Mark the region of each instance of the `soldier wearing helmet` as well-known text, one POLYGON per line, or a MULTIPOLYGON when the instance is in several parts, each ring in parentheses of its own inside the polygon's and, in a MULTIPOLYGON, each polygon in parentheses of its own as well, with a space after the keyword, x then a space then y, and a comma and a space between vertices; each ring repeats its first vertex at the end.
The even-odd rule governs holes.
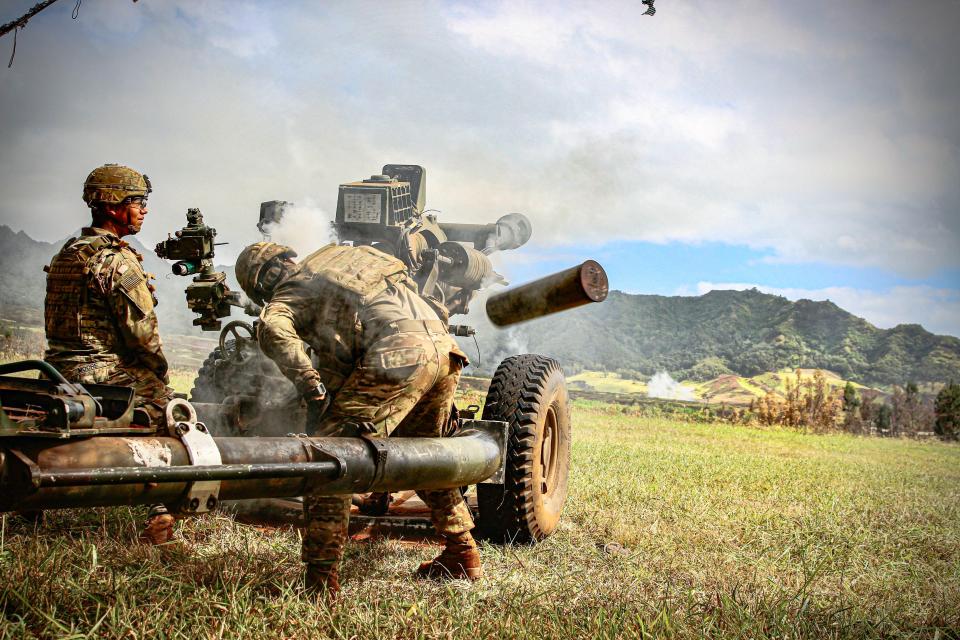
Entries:
MULTIPOLYGON (((468 361, 432 307, 418 293, 402 262, 371 247, 328 245, 295 263, 293 249, 270 242, 260 242, 245 248, 237 259, 236 276, 246 295, 264 306, 257 330, 261 348, 300 391, 310 406, 308 427, 313 436, 450 436, 453 398, 461 371, 468 361), (302 343, 310 344, 315 359, 309 358, 302 343)), ((304 497, 306 527, 302 538, 307 587, 334 596, 339 588, 338 567, 347 534, 351 495, 304 497)), ((434 526, 447 542, 439 558, 422 564, 417 573, 421 577, 479 579, 481 572, 479 553, 470 532, 473 526, 470 512, 458 490, 418 491, 430 510, 434 526)))
MULTIPOLYGON (((168 364, 161 347, 152 286, 141 265, 142 257, 121 238, 139 232, 147 212, 147 199, 152 189, 148 177, 130 168, 116 164, 107 164, 93 170, 84 182, 83 199, 90 209, 92 221, 77 237, 69 239, 48 266, 45 306, 45 325, 48 344, 45 359, 61 371, 68 380, 81 383, 103 383, 134 387, 139 418, 147 416, 154 423, 162 423, 166 404, 172 395, 167 374, 168 364)), ((151 509, 145 534, 146 541, 158 543, 167 541, 172 534, 173 518, 161 507, 151 509)))

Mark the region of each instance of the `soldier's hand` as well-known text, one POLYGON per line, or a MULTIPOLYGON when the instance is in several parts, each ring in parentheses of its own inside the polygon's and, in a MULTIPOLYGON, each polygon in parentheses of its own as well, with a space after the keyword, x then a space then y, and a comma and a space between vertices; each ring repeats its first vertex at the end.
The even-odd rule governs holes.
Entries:
POLYGON ((308 421, 312 422, 318 420, 325 414, 331 403, 331 400, 322 382, 318 381, 315 386, 304 392, 303 396, 307 403, 308 421))
POLYGON ((325 387, 321 381, 317 381, 315 385, 308 388, 303 394, 304 398, 309 402, 322 401, 327 398, 327 392, 325 387))

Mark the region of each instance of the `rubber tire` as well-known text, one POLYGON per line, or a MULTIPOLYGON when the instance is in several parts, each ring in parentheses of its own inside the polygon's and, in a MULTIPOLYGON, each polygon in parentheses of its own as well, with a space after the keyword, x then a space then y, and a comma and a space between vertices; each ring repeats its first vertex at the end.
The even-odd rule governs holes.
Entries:
POLYGON ((222 353, 220 347, 215 347, 203 362, 197 373, 190 394, 190 401, 194 402, 209 403, 218 403, 222 402, 226 395, 223 391, 219 389, 214 377, 215 367, 217 361, 222 359, 222 353))
POLYGON ((479 537, 495 542, 530 543, 545 539, 556 529, 567 494, 570 457, 571 429, 568 397, 562 368, 556 360, 536 354, 524 354, 510 357, 501 362, 492 379, 487 394, 482 419, 506 421, 510 427, 504 485, 477 484, 477 494, 479 515, 476 532, 479 537), (553 461, 548 467, 545 484, 543 459, 545 441, 549 443, 546 452, 553 461))

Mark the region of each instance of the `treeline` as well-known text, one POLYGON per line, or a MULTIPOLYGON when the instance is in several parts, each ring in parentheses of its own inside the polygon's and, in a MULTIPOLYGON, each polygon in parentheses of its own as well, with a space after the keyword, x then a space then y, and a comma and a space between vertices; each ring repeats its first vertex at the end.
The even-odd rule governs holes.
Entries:
POLYGON ((956 440, 960 435, 960 385, 953 383, 944 386, 936 396, 920 393, 917 383, 909 382, 903 386, 895 386, 892 395, 884 396, 873 390, 860 390, 850 381, 842 388, 829 386, 823 371, 817 370, 811 378, 803 379, 798 369, 795 379, 787 379, 785 395, 770 392, 757 401, 752 401, 748 410, 732 417, 741 422, 755 421, 761 424, 787 426, 817 433, 840 430, 859 435, 922 437, 935 435, 945 440, 956 440))

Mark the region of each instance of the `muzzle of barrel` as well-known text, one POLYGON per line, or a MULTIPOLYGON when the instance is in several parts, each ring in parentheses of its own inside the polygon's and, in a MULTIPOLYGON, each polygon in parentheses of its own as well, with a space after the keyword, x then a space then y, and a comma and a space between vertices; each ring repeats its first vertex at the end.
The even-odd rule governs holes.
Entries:
POLYGON ((487 299, 486 309, 489 319, 497 326, 506 326, 567 310, 590 303, 601 302, 607 298, 609 288, 607 276, 602 266, 594 260, 586 260, 582 264, 491 296, 487 299))

